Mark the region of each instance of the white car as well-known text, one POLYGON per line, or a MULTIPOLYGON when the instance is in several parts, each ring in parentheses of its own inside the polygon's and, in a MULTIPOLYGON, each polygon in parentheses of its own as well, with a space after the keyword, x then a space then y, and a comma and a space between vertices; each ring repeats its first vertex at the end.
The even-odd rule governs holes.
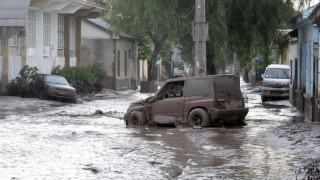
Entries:
POLYGON ((266 68, 265 72, 266 73, 262 75, 263 79, 263 84, 261 96, 261 99, 263 102, 269 100, 267 99, 276 98, 289 98, 289 71, 290 67, 289 65, 271 64, 266 68))

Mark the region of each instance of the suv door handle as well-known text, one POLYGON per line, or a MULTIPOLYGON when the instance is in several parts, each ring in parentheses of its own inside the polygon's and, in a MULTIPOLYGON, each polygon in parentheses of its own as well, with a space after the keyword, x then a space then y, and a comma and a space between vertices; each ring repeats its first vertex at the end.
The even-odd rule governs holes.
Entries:
POLYGON ((182 104, 179 102, 177 102, 177 104, 182 104))
POLYGON ((225 102, 225 99, 218 99, 219 102, 225 102))

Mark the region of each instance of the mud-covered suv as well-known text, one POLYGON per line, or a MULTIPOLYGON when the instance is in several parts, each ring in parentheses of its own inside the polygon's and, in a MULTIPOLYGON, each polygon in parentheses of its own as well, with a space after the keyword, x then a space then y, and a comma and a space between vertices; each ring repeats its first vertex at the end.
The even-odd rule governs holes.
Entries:
POLYGON ((240 85, 236 81, 235 75, 211 75, 209 76, 204 76, 185 78, 180 78, 167 80, 161 87, 154 96, 147 98, 147 99, 135 102, 130 105, 124 117, 125 123, 128 125, 146 125, 147 123, 156 124, 179 124, 193 126, 202 126, 206 127, 216 125, 214 126, 219 126, 226 122, 236 123, 244 125, 243 121, 248 112, 248 108, 245 108, 244 101, 240 89, 240 85))

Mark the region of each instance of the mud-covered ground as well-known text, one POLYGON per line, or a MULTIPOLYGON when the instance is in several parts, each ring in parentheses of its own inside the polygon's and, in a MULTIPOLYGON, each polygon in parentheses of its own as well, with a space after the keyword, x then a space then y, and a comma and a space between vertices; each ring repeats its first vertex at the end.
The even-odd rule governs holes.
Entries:
MULTIPOLYGON (((91 179, 295 179, 298 170, 310 161, 320 159, 320 124, 303 122, 300 114, 286 101, 273 101, 262 103, 259 94, 259 87, 254 88, 242 83, 242 94, 247 97, 246 106, 251 109, 246 119, 247 127, 229 127, 196 129, 180 126, 175 128, 161 127, 129 128, 125 126, 122 118, 131 101, 132 102, 146 97, 150 95, 132 91, 124 91, 100 95, 97 101, 84 101, 74 104, 51 101, 43 101, 36 99, 23 99, 16 97, 10 97, 0 96, 0 179, 8 180, 13 179, 78 179, 86 180, 91 179), (95 114, 95 110, 101 110, 104 114, 95 114)), ((303 177, 303 173, 298 175, 298 179, 303 177)))

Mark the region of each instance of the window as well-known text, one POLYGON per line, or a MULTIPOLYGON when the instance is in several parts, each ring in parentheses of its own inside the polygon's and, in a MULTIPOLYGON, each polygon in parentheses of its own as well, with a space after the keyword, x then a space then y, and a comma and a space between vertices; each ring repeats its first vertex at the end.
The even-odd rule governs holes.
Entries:
POLYGON ((43 46, 45 46, 49 47, 50 45, 50 14, 48 13, 43 13, 43 46))
POLYGON ((162 100, 168 98, 172 98, 181 97, 183 96, 184 82, 185 81, 176 81, 172 82, 168 82, 161 90, 157 95, 157 100, 162 100))
POLYGON ((127 76, 127 51, 125 51, 125 76, 127 76))
POLYGON ((26 26, 26 36, 27 46, 30 47, 35 48, 36 46, 36 11, 32 10, 29 10, 27 15, 26 26))
POLYGON ((16 34, 12 36, 8 41, 8 46, 16 47, 20 45, 19 44, 18 34, 16 34))
POLYGON ((58 49, 63 49, 64 47, 64 17, 59 15, 58 16, 58 49))
POLYGON ((76 41, 76 23, 75 19, 71 18, 70 18, 69 22, 70 32, 70 39, 69 37, 70 43, 70 57, 75 57, 76 41))
POLYGON ((197 96, 209 96, 210 94, 210 80, 208 79, 188 79, 190 80, 186 80, 185 88, 184 92, 186 97, 197 96))
POLYGON ((230 94, 238 92, 239 86, 237 86, 235 78, 232 76, 228 77, 218 77, 214 78, 214 82, 215 92, 218 93, 225 93, 230 94))

